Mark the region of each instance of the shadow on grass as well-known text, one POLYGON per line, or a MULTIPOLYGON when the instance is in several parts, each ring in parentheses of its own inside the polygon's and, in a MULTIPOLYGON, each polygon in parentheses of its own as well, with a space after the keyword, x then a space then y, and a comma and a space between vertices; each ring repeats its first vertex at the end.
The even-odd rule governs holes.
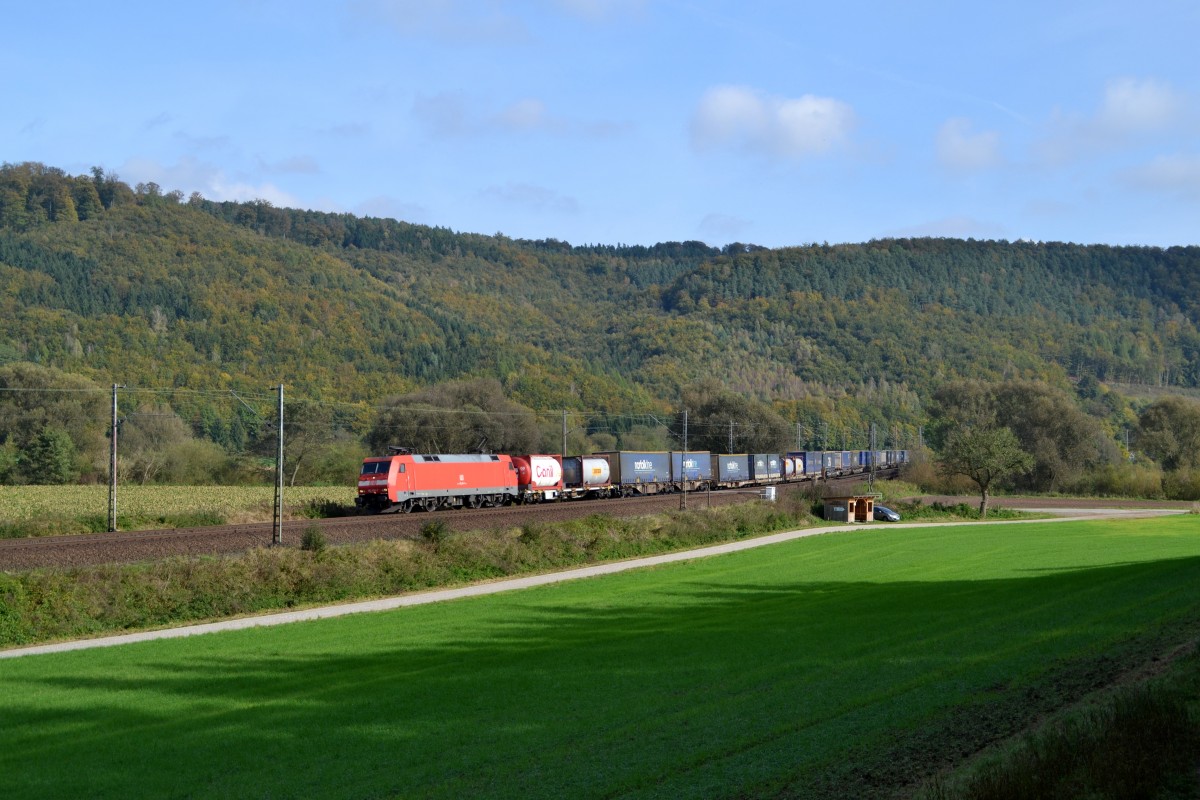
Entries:
POLYGON ((733 583, 672 577, 668 571, 609 577, 602 591, 589 582, 384 614, 114 649, 0 663, 0 764, 8 797, 685 797, 891 797, 915 789, 926 777, 1196 634, 1200 611, 1199 557, 1006 580, 891 583, 733 583))

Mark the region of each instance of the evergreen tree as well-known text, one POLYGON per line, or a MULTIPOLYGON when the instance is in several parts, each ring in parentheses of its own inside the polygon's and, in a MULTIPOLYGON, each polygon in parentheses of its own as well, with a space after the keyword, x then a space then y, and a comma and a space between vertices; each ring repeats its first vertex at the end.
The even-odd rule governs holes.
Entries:
POLYGON ((19 463, 20 470, 27 483, 48 485, 69 483, 79 478, 79 471, 76 466, 76 449, 69 434, 64 429, 56 427, 47 427, 40 432, 21 453, 19 463))

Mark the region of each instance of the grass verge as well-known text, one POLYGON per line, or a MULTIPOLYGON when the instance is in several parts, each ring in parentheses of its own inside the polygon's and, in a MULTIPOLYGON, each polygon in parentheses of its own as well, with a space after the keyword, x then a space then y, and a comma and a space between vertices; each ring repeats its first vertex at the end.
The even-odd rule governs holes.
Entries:
POLYGON ((146 563, 0 573, 0 647, 160 627, 297 607, 381 596, 671 551, 813 524, 815 520, 782 504, 753 503, 650 517, 619 519, 597 514, 572 522, 548 524, 531 523, 515 529, 453 533, 436 517, 426 524, 419 541, 383 541, 333 548, 325 547, 316 532, 306 532, 301 549, 261 548, 239 556, 171 559, 146 563))

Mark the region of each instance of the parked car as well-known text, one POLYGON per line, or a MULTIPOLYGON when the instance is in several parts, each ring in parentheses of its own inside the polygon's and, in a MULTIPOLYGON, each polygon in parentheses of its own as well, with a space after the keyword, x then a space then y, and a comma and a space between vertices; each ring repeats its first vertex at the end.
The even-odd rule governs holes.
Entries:
POLYGON ((898 522, 901 518, 899 513, 885 506, 876 504, 874 507, 874 516, 875 520, 880 521, 898 522))

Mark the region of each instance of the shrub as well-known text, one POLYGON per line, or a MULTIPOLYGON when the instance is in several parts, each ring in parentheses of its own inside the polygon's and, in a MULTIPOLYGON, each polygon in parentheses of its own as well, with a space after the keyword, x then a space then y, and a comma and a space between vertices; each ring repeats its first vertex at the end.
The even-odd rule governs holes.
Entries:
POLYGON ((1163 497, 1163 473, 1158 467, 1150 465, 1120 463, 1100 465, 1063 488, 1068 492, 1076 494, 1156 499, 1163 497))
POLYGON ((427 542, 435 546, 435 548, 444 542, 448 534, 448 527, 446 521, 439 519, 428 521, 422 525, 420 533, 422 538, 427 542))
POLYGON ((305 530, 302 536, 300 546, 302 550, 317 553, 324 551, 327 546, 327 539, 320 529, 316 525, 312 525, 305 530))
POLYGON ((1200 500, 1200 469, 1180 469, 1166 473, 1163 477, 1163 491, 1168 499, 1177 500, 1200 500))
POLYGON ((355 514, 356 510, 353 505, 342 503, 326 498, 309 499, 298 511, 298 515, 304 518, 311 519, 333 518, 349 516, 355 514))

